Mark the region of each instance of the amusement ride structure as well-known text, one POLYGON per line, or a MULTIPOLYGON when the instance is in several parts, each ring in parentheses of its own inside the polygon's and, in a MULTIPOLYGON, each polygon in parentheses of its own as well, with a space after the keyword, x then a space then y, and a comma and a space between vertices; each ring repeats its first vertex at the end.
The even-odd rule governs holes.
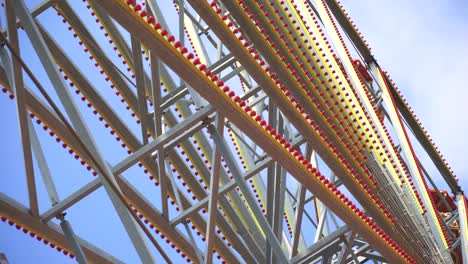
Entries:
MULTIPOLYGON (((24 160, 24 177, 27 184, 28 203, 24 205, 13 197, 0 192, 0 217, 3 222, 81 263, 123 263, 119 259, 76 232, 79 221, 73 221, 65 214, 101 188, 106 193, 115 216, 112 220, 126 231, 112 236, 113 240, 128 236, 141 263, 341 263, 468 263, 467 202, 454 174, 388 74, 380 67, 360 33, 343 8, 336 0, 173 0, 46 0, 30 8, 21 0, 4 0, 2 13, 0 60, 0 83, 10 103, 16 107, 23 155, 15 158, 24 160), (58 175, 49 168, 66 159, 83 166, 79 171, 69 170, 67 175, 58 175), (62 155, 46 155, 49 145, 60 145, 62 155), (75 176, 88 181, 83 185, 72 184, 75 176), (58 181, 71 191, 62 197, 58 181), (435 175, 428 174, 427 163, 436 169, 435 175), (37 58, 37 63, 31 63, 32 52, 37 58)), ((3 112, 2 116, 16 114, 3 112)))

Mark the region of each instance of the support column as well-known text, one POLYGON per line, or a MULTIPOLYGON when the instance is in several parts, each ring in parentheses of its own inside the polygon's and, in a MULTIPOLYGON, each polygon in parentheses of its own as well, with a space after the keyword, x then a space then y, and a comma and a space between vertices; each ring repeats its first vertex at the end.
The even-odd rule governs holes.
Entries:
POLYGON ((67 239, 79 264, 87 264, 88 262, 83 251, 76 238, 76 236, 70 224, 67 220, 64 219, 64 215, 63 214, 60 218, 61 222, 60 225, 67 239))
MULTIPOLYGON (((219 182, 221 166, 221 156, 219 147, 215 143, 213 147, 212 160, 213 162, 211 171, 210 184, 210 192, 208 206, 208 221, 207 226, 206 237, 207 243, 205 256, 207 256, 205 260, 207 264, 211 264, 212 262, 214 241, 213 236, 215 236, 216 217, 218 198, 219 182)), ((211 129, 216 129, 217 133, 223 137, 224 131, 224 116, 217 112, 216 119, 216 128, 211 129)))
POLYGON ((214 140, 216 144, 220 149, 221 153, 229 167, 233 176, 236 181, 248 204, 251 209, 268 241, 272 247, 274 254, 277 258, 280 263, 286 263, 288 262, 279 242, 276 236, 271 227, 267 221, 264 217, 253 196, 247 184, 241 174, 237 164, 227 144, 221 137, 213 128, 214 127, 209 127, 209 131, 214 140))

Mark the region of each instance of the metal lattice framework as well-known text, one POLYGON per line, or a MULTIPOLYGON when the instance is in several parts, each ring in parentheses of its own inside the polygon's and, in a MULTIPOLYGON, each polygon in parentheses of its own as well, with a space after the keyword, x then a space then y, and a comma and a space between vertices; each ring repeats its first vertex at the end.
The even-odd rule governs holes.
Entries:
POLYGON ((30 10, 22 0, 5 0, 4 5, 7 24, 2 36, 0 52, 0 83, 17 110, 30 204, 25 206, 0 192, 0 219, 83 263, 122 263, 114 257, 76 235, 64 212, 100 188, 104 188, 135 249, 142 263, 156 263, 156 254, 172 264, 174 255, 195 263, 341 263, 373 261, 387 263, 453 263, 467 261, 466 200, 453 173, 386 72, 382 70, 341 5, 334 0, 272 0, 218 0, 211 2, 200 0, 155 1, 88 0, 82 2, 94 20, 83 19, 75 7, 76 1, 47 0, 30 10), (65 198, 59 199, 49 164, 62 158, 46 156, 38 136, 38 127, 46 131, 95 178, 65 198), (88 107, 127 153, 113 165, 105 146, 97 142, 79 99, 88 107), (51 28, 43 25, 40 16, 50 11, 70 32, 69 41, 77 42, 83 52, 78 54, 70 52, 65 41, 58 41, 51 28), (126 171, 138 165, 147 176, 157 190, 158 202, 154 203, 123 175, 126 171), (437 187, 415 152, 415 145, 422 147, 456 199, 437 187), (33 67, 20 50, 20 29, 26 35, 41 64, 33 67), (39 207, 36 186, 38 182, 45 185, 51 204, 39 207), (122 104, 114 105, 101 89, 114 90, 122 104), (37 67, 43 67, 51 85, 46 85, 37 78, 37 67), (104 32, 105 38, 96 35, 96 27, 104 32), (132 118, 122 117, 124 111, 130 111, 132 118), (96 69, 92 78, 88 69, 96 69), (454 222, 461 228, 454 231, 454 222), (95 82, 96 75, 103 80, 95 82))

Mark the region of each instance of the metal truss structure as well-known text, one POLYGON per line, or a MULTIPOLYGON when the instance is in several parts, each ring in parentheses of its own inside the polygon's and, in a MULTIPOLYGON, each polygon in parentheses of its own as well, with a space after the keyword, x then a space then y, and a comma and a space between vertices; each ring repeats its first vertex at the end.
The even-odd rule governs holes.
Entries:
POLYGON ((4 0, 4 12, 7 23, 2 32, 0 54, 0 84, 16 106, 20 131, 29 203, 24 205, 0 192, 0 215, 2 220, 82 263, 117 263, 121 261, 75 234, 65 212, 100 188, 105 190, 126 233, 143 263, 155 263, 157 259, 176 264, 182 259, 196 263, 358 263, 370 261, 381 263, 460 263, 467 260, 467 202, 453 173, 386 72, 382 70, 342 6, 335 0, 215 0, 140 1, 102 0, 75 1, 47 0, 34 7, 27 7, 23 0, 4 0), (46 156, 38 136, 40 127, 47 132, 95 178, 61 200, 48 164, 59 162, 62 157, 46 156), (126 152, 119 162, 111 163, 107 149, 95 136, 106 128, 126 152), (156 185, 152 198, 147 197, 123 175, 130 169, 141 167, 141 174, 132 177, 148 176, 147 184, 156 185), (71 32, 68 36, 58 36, 40 20, 43 13, 71 32), (27 42, 40 60, 40 65, 30 65, 19 45, 27 42), (416 145, 442 176, 434 181, 426 171, 416 145), (44 184, 51 204, 39 207, 37 184, 44 184), (108 92, 114 91, 123 104, 110 103, 108 92), (38 79, 37 67, 43 69, 50 85, 38 79), (69 51, 70 41, 81 48, 80 55, 69 51), (442 182, 456 198, 443 191, 434 182, 442 182), (95 128, 92 118, 102 121, 103 127, 95 128), (83 114, 87 110, 80 101, 96 115, 83 114), (83 9, 92 17, 84 20, 83 9), (30 40, 20 40, 20 32, 30 40), (126 110, 132 117, 122 117, 126 110))

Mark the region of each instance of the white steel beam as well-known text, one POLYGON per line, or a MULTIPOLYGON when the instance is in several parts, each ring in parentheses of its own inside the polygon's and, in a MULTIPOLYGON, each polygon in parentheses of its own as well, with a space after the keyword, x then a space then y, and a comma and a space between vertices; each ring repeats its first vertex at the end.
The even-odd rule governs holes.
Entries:
POLYGON ((21 142, 23 153, 23 160, 25 169, 28 192, 29 206, 32 214, 37 216, 39 212, 35 179, 30 138, 29 134, 28 123, 29 118, 25 102, 25 98, 23 78, 21 65, 16 56, 20 56, 18 33, 16 25, 16 13, 12 0, 5 1, 5 9, 8 27, 8 37, 13 58, 11 59, 13 74, 13 81, 11 85, 14 89, 16 97, 16 105, 18 116, 20 130, 21 142))

